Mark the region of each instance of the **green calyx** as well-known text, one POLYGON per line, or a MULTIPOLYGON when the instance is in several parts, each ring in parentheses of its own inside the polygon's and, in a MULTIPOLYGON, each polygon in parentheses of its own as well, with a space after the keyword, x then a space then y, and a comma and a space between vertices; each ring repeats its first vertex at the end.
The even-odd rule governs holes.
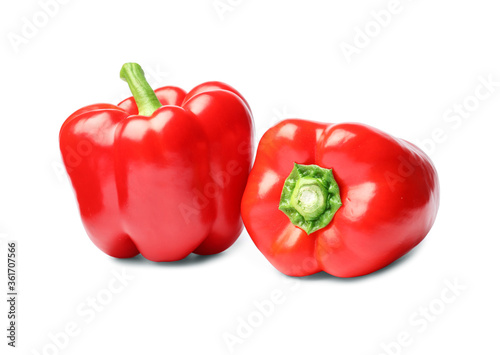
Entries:
POLYGON ((306 165, 294 164, 294 167, 284 184, 279 205, 279 209, 286 214, 294 225, 302 229, 308 234, 310 234, 328 225, 337 211, 342 205, 339 188, 333 176, 332 169, 328 169, 322 168, 316 165, 306 165))
POLYGON ((139 115, 147 116, 151 116, 156 110, 162 106, 155 93, 147 81, 143 71, 139 64, 135 63, 125 63, 122 67, 120 73, 120 78, 127 82, 137 105, 139 115))

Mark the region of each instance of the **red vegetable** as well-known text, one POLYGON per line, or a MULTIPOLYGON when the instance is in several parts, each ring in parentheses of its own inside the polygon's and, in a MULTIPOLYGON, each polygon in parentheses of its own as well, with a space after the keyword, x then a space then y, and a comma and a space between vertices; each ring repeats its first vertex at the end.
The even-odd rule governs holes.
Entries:
POLYGON ((120 74, 128 83, 134 95, 117 105, 101 104, 88 106, 75 112, 62 125, 60 133, 60 147, 64 163, 74 188, 85 228, 92 241, 104 252, 117 258, 127 258, 142 253, 145 258, 156 261, 170 261, 182 259, 192 252, 199 254, 212 254, 221 252, 232 245, 241 232, 240 202, 250 167, 252 152, 252 116, 247 104, 238 92, 226 84, 215 82, 201 84, 188 93, 176 87, 163 87, 153 92, 145 80, 143 71, 136 63, 126 63, 120 74))
POLYGON ((366 125, 352 123, 334 124, 325 124, 299 120, 285 120, 267 131, 259 143, 256 159, 246 187, 242 202, 242 215, 245 226, 257 247, 276 268, 287 275, 296 276, 310 275, 322 271, 341 277, 352 277, 371 273, 391 263, 415 247, 428 233, 435 219, 439 202, 439 190, 437 173, 430 159, 414 145, 366 125))

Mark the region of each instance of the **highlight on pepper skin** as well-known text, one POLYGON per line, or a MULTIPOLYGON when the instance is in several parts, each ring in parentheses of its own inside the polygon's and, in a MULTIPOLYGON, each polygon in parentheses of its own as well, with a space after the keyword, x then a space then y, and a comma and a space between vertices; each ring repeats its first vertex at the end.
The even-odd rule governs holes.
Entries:
POLYGON ((64 164, 74 189, 84 227, 92 242, 106 254, 119 258, 129 258, 141 253, 145 258, 155 261, 173 261, 182 259, 192 253, 206 255, 219 253, 231 247, 243 229, 240 212, 240 204, 252 161, 253 118, 247 102, 233 87, 220 82, 208 82, 199 85, 187 93, 178 87, 168 86, 153 90, 147 82, 140 66, 135 63, 125 63, 119 76, 127 82, 133 95, 118 104, 94 104, 78 110, 66 119, 60 130, 60 148, 64 164))
POLYGON ((242 216, 246 229, 256 246, 276 269, 289 276, 305 276, 324 271, 337 277, 355 277, 371 273, 388 265, 407 253, 424 239, 433 225, 439 207, 439 184, 436 170, 429 157, 415 145, 369 126, 357 123, 328 124, 296 119, 287 119, 270 128, 263 136, 258 147, 255 162, 249 177, 242 201, 242 216))

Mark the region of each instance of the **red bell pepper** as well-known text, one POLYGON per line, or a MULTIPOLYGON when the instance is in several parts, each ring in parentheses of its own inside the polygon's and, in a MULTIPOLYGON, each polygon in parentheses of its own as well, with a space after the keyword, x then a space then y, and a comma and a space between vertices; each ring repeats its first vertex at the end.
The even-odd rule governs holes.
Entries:
POLYGON ((244 223, 253 241, 266 258, 280 271, 291 276, 304 276, 323 271, 339 277, 352 277, 371 273, 391 263, 415 247, 428 233, 435 219, 439 203, 439 187, 437 173, 430 159, 418 148, 412 144, 366 125, 353 123, 329 124, 290 119, 281 122, 267 131, 260 141, 255 162, 249 177, 242 201, 242 215, 244 223))
POLYGON ((233 244, 241 232, 240 202, 250 168, 252 153, 252 115, 247 103, 239 93, 228 85, 218 82, 207 82, 196 87, 187 94, 180 88, 167 86, 153 91, 147 83, 140 65, 128 63, 123 66, 120 75, 128 84, 134 96, 117 105, 99 104, 85 107, 72 114, 63 124, 60 131, 60 147, 64 163, 74 188, 84 226, 92 241, 105 253, 118 258, 129 258, 141 253, 145 258, 155 261, 172 261, 181 259, 193 252, 197 254, 212 254, 221 252, 233 244))

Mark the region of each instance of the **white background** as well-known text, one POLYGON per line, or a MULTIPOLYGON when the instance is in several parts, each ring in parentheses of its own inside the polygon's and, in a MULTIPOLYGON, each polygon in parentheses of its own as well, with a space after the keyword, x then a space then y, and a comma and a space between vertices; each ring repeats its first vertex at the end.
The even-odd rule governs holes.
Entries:
MULTIPOLYGON (((373 22, 377 14, 393 8, 388 1, 219 1, 231 8, 221 15, 215 10, 213 0, 185 1, 72 1, 44 10, 37 0, 3 1, 0 10, 1 35, 0 80, 1 113, 0 130, 0 232, 3 238, 19 241, 19 320, 17 353, 30 354, 230 354, 283 354, 497 354, 500 350, 498 341, 500 308, 498 282, 499 210, 500 54, 498 4, 491 0, 458 1, 402 0, 382 27, 373 22), (100 102, 116 103, 129 95, 127 85, 119 79, 120 66, 126 61, 136 61, 144 67, 153 86, 178 85, 188 90, 206 80, 221 80, 237 88, 252 105, 258 139, 273 123, 288 116, 328 122, 359 121, 419 144, 430 154, 439 172, 442 195, 438 219, 426 239, 406 257, 380 272, 354 279, 340 279, 324 274, 298 279, 283 276, 265 260, 245 231, 230 250, 210 258, 191 257, 178 263, 155 264, 140 257, 122 262, 102 254, 88 239, 81 224, 72 188, 62 173, 57 132, 67 116, 84 105, 100 102), (92 316, 89 300, 99 294, 102 300, 117 272, 134 277, 92 316), (357 37, 357 53, 347 57, 340 48, 354 44, 357 37), (250 318, 261 323, 242 334, 241 327, 250 318), (268 307, 272 293, 282 293, 281 303, 268 307), (68 325, 77 328, 77 336, 60 335, 68 325), (231 335, 241 340, 231 348, 224 339, 231 335), (462 120, 452 112, 466 102, 462 120), (450 282, 461 284, 459 291, 448 290, 450 282), (489 80, 497 84, 488 89, 480 82, 489 80), (255 302, 268 305, 264 316, 255 302), (25 21, 38 24, 30 33, 25 21), (430 322, 421 314, 430 307, 430 322), (401 336, 403 345, 395 345, 401 336)), ((2 294, 6 286, 6 254, 4 242, 0 257, 2 294)), ((7 328, 6 302, 1 301, 0 329, 7 328)), ((11 353, 2 330, 0 353, 11 353)))

